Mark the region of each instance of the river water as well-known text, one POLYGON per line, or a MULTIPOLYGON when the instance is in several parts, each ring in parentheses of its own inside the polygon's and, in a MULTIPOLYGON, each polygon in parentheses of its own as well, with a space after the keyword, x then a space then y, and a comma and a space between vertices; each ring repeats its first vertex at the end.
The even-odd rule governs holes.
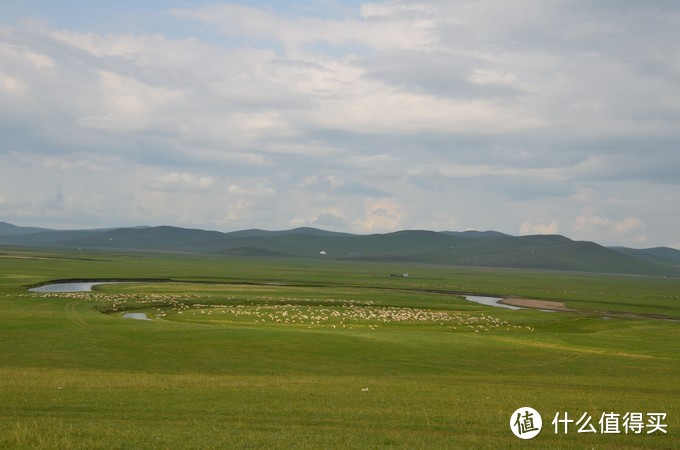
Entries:
MULTIPOLYGON (((43 293, 89 292, 93 290, 92 289, 95 285, 122 283, 120 282, 102 282, 76 282, 48 284, 34 288, 28 290, 32 292, 43 293)), ((519 307, 499 303, 503 299, 499 297, 478 296, 470 295, 466 295, 465 298, 469 301, 489 306, 515 310, 524 309, 519 307)), ((124 313, 123 317, 141 320, 150 320, 144 313, 124 313)))
POLYGON ((107 284, 115 284, 121 282, 69 282, 67 283, 58 283, 48 284, 29 289, 30 292, 43 293, 55 293, 78 292, 91 292, 93 286, 107 284))
POLYGON ((134 313, 123 313, 121 317, 131 319, 138 320, 153 320, 148 317, 146 313, 141 313, 138 312, 134 313))
POLYGON ((466 295, 465 298, 469 301, 485 305, 494 307, 510 309, 515 310, 524 309, 516 306, 508 305, 499 302, 504 299, 502 298, 494 297, 480 296, 466 295))
MULTIPOLYGON (((43 293, 61 293, 84 292, 91 292, 93 287, 97 285, 123 283, 125 282, 69 282, 67 283, 57 283, 49 284, 29 289, 30 292, 43 293)), ((133 312, 129 313, 123 313, 121 317, 136 320, 151 320, 146 313, 136 313, 133 312)))

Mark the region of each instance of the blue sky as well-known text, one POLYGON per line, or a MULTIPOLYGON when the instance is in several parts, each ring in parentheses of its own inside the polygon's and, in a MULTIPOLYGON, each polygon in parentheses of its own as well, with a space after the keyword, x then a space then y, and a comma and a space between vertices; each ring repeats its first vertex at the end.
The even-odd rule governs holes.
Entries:
POLYGON ((560 233, 575 239, 635 247, 680 246, 680 53, 680 7, 675 2, 494 0, 222 2, 182 1, 58 2, 7 0, 0 5, 0 219, 21 225, 72 228, 169 224, 223 230, 251 228, 282 229, 303 225, 361 234, 417 228, 439 230, 492 229, 512 234, 560 233))

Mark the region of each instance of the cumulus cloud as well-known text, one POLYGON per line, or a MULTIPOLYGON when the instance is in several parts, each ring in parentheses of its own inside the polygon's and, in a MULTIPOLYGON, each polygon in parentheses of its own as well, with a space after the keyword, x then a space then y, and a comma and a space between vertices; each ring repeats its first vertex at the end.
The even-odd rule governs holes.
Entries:
POLYGON ((5 92, 12 94, 13 93, 22 93, 26 88, 25 84, 19 79, 11 76, 10 75, 0 74, 0 86, 2 86, 5 92))
POLYGON ((182 95, 178 92, 173 92, 169 89, 150 86, 134 78, 107 71, 100 71, 98 75, 99 79, 99 91, 98 96, 101 102, 101 111, 91 111, 95 114, 77 118, 76 122, 79 126, 124 131, 142 130, 152 126, 154 122, 164 122, 164 118, 158 119, 151 116, 160 115, 165 111, 174 107, 182 100, 182 95))
POLYGON ((317 227, 328 230, 346 231, 348 226, 346 219, 342 215, 342 213, 336 210, 325 211, 313 217, 307 219, 299 218, 295 218, 290 221, 290 227, 308 226, 317 227))
POLYGON ((275 189, 265 186, 258 182, 255 186, 248 188, 243 188, 238 185, 234 184, 230 185, 227 190, 228 193, 233 194, 240 196, 269 196, 274 194, 277 192, 275 189))
POLYGON ((367 201, 366 203, 364 216, 356 221, 355 225, 359 227, 363 233, 374 233, 398 230, 403 227, 403 218, 402 207, 396 199, 383 199, 378 200, 367 201))
POLYGON ((545 224, 535 224, 531 222, 526 221, 521 224, 519 232, 520 232, 520 235, 550 235, 559 233, 559 227, 555 221, 545 224))
POLYGON ((382 50, 389 48, 410 48, 424 46, 431 42, 430 32, 431 24, 424 20, 414 21, 391 14, 393 10, 383 9, 382 14, 376 13, 377 8, 367 5, 362 8, 362 21, 355 18, 335 19, 325 19, 314 17, 287 17, 278 15, 270 10, 230 3, 223 3, 205 7, 191 8, 178 8, 171 11, 176 17, 195 20, 214 25, 220 32, 232 35, 243 35, 256 40, 274 39, 288 46, 289 50, 302 45, 320 41, 335 45, 356 44, 382 50), (389 15, 395 20, 380 20, 389 15))
POLYGON ((204 191, 212 187, 215 180, 209 176, 202 176, 195 174, 184 172, 172 172, 156 176, 149 184, 149 189, 157 191, 204 191))
POLYGON ((628 233, 642 229, 644 225, 642 221, 636 218, 632 217, 625 218, 621 220, 614 220, 605 218, 595 215, 580 215, 575 218, 573 228, 576 230, 587 230, 593 228, 600 228, 617 233, 622 234, 628 233))
POLYGON ((644 231, 645 227, 645 223, 637 217, 626 217, 618 220, 613 218, 603 217, 591 208, 587 208, 582 214, 575 217, 572 227, 572 232, 577 236, 589 236, 594 240, 599 240, 605 243, 611 243, 620 240, 627 240, 637 245, 644 245, 647 241, 647 237, 644 231))
POLYGON ((346 221, 340 216, 332 212, 324 212, 315 218, 313 222, 316 225, 324 227, 329 227, 332 229, 340 229, 346 225, 346 221))
MULTIPOLYGON (((154 19, 102 28, 74 19, 67 24, 52 16, 23 27, 21 17, 0 19, 0 186, 4 220, 32 218, 30 225, 70 224, 187 223, 208 228, 282 228, 291 224, 315 225, 356 232, 391 231, 401 227, 495 229, 511 233, 567 232, 578 238, 638 244, 645 238, 657 245, 674 241, 679 219, 667 211, 680 198, 680 105, 678 35, 679 6, 672 2, 594 2, 395 0, 363 3, 339 10, 305 2, 292 6, 266 2, 253 6, 228 2, 188 6, 154 12, 154 19), (62 202, 53 203, 55 190, 63 193, 62 202), (26 180, 38 180, 28 189, 26 180)), ((26 17, 41 15, 26 5, 16 8, 26 17)))

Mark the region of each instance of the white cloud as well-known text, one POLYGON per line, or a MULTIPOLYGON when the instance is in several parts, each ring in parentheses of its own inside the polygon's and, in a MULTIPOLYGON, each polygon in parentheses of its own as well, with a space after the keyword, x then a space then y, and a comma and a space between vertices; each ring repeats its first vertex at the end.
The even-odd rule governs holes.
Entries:
POLYGON ((148 184, 148 188, 155 191, 203 191, 207 190, 213 186, 216 180, 209 176, 202 176, 195 174, 184 172, 172 172, 166 174, 160 175, 156 177, 148 184))
POLYGON ((624 234, 644 228, 644 223, 639 219, 632 217, 625 218, 619 221, 605 218, 591 214, 577 216, 574 221, 573 228, 579 231, 597 228, 608 230, 620 234, 624 234))
POLYGON ((521 235, 550 235, 559 233, 559 228, 555 220, 547 224, 535 224, 528 221, 524 221, 521 225, 519 231, 521 235))
POLYGON ((228 193, 241 196, 254 197, 258 197, 269 196, 273 195, 277 193, 276 189, 271 188, 267 187, 260 183, 256 183, 253 187, 247 188, 243 188, 238 185, 234 184, 230 185, 227 190, 228 193))
POLYGON ((293 227, 310 226, 330 230, 336 230, 345 231, 348 224, 346 218, 343 213, 336 208, 332 208, 309 218, 304 218, 296 217, 290 220, 288 226, 293 227))
POLYGON ((6 91, 10 93, 16 93, 18 94, 24 92, 26 88, 25 84, 20 80, 12 76, 0 73, 0 86, 6 91))
MULTIPOLYGON (((228 212, 220 219, 218 223, 223 226, 227 226, 231 228, 237 228, 251 219, 252 213, 252 203, 249 201, 244 199, 240 199, 233 203, 228 203, 228 212)), ((249 227, 255 226, 253 224, 249 227)))
POLYGON ((55 64, 54 60, 50 57, 46 55, 41 54, 28 51, 25 55, 27 59, 33 63, 35 67, 39 69, 48 68, 54 68, 55 64))
POLYGON ((390 12, 379 15, 370 13, 370 8, 362 8, 364 20, 348 19, 323 19, 312 17, 285 17, 264 9, 230 3, 224 3, 207 7, 174 9, 173 13, 176 17, 196 20, 211 24, 223 33, 233 35, 243 35, 256 39, 274 39, 286 45, 289 51, 296 51, 299 46, 320 41, 335 45, 356 44, 382 50, 393 48, 417 48, 429 45, 432 41, 431 31, 433 25, 428 20, 410 21, 401 20, 397 17, 393 20, 370 20, 376 17, 380 19, 390 12))
POLYGON ((134 23, 113 24, 104 32, 93 32, 91 23, 51 29, 42 21, 25 28, 0 27, 0 179, 4 218, 22 217, 51 203, 46 223, 121 224, 145 222, 190 223, 203 226, 282 228, 292 223, 336 225, 336 229, 362 232, 391 231, 400 227, 497 229, 506 232, 567 232, 580 239, 638 243, 646 236, 655 244, 674 242, 679 218, 667 207, 678 203, 680 185, 678 56, 677 49, 679 6, 664 2, 589 3, 585 2, 396 0, 366 3, 338 16, 329 8, 324 16, 315 14, 323 3, 253 7, 231 3, 184 7, 160 14, 135 31, 134 23), (60 203, 51 193, 63 192, 60 203))
POLYGON ((600 216, 594 208, 587 208, 582 214, 575 217, 572 227, 572 231, 576 237, 583 236, 607 244, 612 244, 618 242, 627 241, 635 245, 641 245, 647 243, 648 238, 644 232, 646 227, 644 222, 638 218, 634 217, 628 217, 618 220, 600 216))
POLYGON ((400 229, 404 226, 403 222, 404 216, 402 211, 402 207, 398 201, 394 199, 382 199, 378 200, 371 200, 366 202, 364 216, 355 221, 354 225, 362 232, 367 233, 374 233, 392 231, 400 229))
POLYGON ((125 76, 109 71, 99 71, 100 82, 98 99, 100 103, 99 111, 90 111, 95 114, 77 118, 76 123, 82 126, 122 131, 141 130, 165 121, 165 112, 173 107, 181 101, 183 97, 181 93, 164 88, 150 86, 134 78, 125 76), (163 114, 163 117, 152 117, 163 114))
POLYGON ((302 189, 322 189, 335 188, 345 185, 344 181, 339 177, 335 175, 324 175, 316 173, 310 176, 305 179, 299 184, 302 189))
POLYGON ((594 198, 594 190, 587 188, 578 188, 574 193, 570 195, 569 199, 574 202, 579 203, 586 204, 588 205, 592 203, 594 198))
POLYGON ((312 118, 318 126, 368 134, 458 133, 497 133, 528 130, 542 127, 542 120, 528 111, 524 111, 520 108, 506 107, 484 100, 458 101, 415 93, 406 92, 377 85, 365 84, 356 92, 337 100, 325 102, 312 118))

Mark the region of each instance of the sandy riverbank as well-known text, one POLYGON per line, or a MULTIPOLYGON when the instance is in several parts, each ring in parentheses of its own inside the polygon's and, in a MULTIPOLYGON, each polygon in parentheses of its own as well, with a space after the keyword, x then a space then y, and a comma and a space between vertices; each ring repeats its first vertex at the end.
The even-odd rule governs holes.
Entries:
POLYGON ((527 308, 541 309, 545 310, 560 311, 575 311, 572 309, 567 307, 563 302, 543 300, 539 300, 518 298, 510 297, 512 298, 506 298, 498 302, 508 305, 527 308))

